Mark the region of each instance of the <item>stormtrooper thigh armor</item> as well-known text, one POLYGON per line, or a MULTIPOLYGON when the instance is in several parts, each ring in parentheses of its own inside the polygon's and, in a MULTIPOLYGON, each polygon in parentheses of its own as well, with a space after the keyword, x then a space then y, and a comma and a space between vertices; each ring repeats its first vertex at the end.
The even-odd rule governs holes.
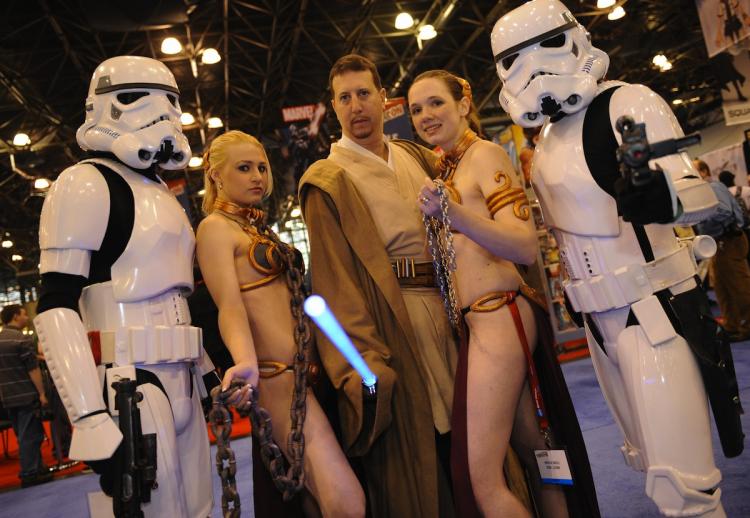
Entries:
POLYGON ((182 208, 163 183, 146 178, 114 160, 92 159, 78 164, 63 172, 47 197, 40 221, 41 271, 88 276, 93 252, 99 250, 108 230, 108 215, 112 207, 104 174, 115 175, 118 181, 124 180, 133 195, 133 224, 129 240, 111 267, 111 279, 84 287, 79 303, 81 318, 71 309, 55 308, 42 312, 35 321, 53 378, 75 427, 70 457, 86 460, 108 459, 120 442, 121 435, 106 412, 102 389, 107 390, 110 415, 115 416, 112 383, 119 377, 135 378, 137 369, 151 372, 150 380, 138 387, 144 398, 139 404, 143 434, 157 433, 157 489, 151 493, 151 502, 141 505, 146 517, 174 516, 203 517, 210 515, 212 500, 208 438, 192 366, 202 358, 201 329, 192 327, 184 293, 192 289, 193 232, 182 208), (97 368, 87 335, 100 362, 97 368))

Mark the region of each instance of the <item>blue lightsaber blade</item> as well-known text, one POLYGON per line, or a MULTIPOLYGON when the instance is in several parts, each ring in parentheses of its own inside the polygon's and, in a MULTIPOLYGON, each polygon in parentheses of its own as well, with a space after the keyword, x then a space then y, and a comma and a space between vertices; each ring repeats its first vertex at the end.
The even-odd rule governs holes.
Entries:
POLYGON ((312 295, 305 300, 304 309, 308 316, 313 320, 329 339, 338 349, 351 365, 360 375, 365 386, 371 389, 375 386, 377 379, 351 341, 327 305, 324 299, 318 295, 312 295))

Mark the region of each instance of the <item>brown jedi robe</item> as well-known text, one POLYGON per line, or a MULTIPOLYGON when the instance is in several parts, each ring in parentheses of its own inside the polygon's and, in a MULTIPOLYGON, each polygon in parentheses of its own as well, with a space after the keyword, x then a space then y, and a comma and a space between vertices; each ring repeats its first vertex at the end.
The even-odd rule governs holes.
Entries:
POLYGON ((429 518, 453 516, 449 485, 438 466, 435 448, 435 432, 429 397, 415 346, 415 337, 399 286, 367 205, 343 169, 330 160, 321 160, 311 166, 300 181, 300 200, 309 232, 313 291, 323 296, 378 379, 378 391, 373 425, 367 434, 362 435, 363 407, 361 379, 329 341, 319 333, 316 338, 322 362, 339 395, 339 410, 344 451, 348 456, 361 457, 368 483, 367 492, 371 515, 380 518, 429 518))

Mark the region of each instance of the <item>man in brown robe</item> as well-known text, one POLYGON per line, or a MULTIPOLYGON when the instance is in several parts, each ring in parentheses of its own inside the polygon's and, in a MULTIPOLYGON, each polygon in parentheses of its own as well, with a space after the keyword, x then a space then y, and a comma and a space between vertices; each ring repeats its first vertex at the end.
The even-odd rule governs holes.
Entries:
POLYGON ((449 517, 454 516, 447 470, 447 447, 457 350, 443 307, 441 296, 430 273, 430 259, 424 230, 415 200, 425 175, 433 176, 431 166, 434 156, 425 149, 407 142, 386 142, 383 133, 383 113, 385 97, 375 65, 364 57, 349 55, 339 59, 330 72, 333 106, 342 127, 343 138, 333 146, 329 158, 314 163, 300 181, 300 199, 309 232, 313 291, 323 296, 378 379, 376 402, 364 402, 360 376, 322 335, 318 335, 318 346, 322 362, 337 391, 343 446, 349 456, 362 458, 370 515, 377 517, 449 517))

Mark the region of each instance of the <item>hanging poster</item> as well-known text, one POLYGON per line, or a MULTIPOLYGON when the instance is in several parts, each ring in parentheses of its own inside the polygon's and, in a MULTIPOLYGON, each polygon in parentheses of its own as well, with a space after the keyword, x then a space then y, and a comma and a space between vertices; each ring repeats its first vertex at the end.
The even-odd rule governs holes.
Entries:
POLYGON ((735 125, 750 122, 750 51, 743 49, 739 49, 737 55, 732 55, 726 51, 710 59, 713 72, 721 88, 722 104, 726 125, 735 125))
POLYGON ((413 132, 410 118, 408 113, 406 99, 402 97, 401 97, 386 100, 384 115, 384 134, 390 139, 400 139, 413 140, 413 132))
POLYGON ((750 0, 695 0, 709 57, 712 57, 727 49, 737 46, 750 35, 750 0))
POLYGON ((299 180, 309 166, 318 159, 325 158, 329 152, 330 142, 329 132, 325 120, 326 108, 323 102, 282 108, 282 115, 284 123, 289 125, 280 130, 281 136, 281 152, 289 168, 287 172, 289 179, 293 181, 292 192, 296 191, 296 186, 299 180))
POLYGON ((699 158, 705 162, 710 167, 712 179, 718 181, 718 177, 719 173, 726 170, 732 172, 735 176, 735 184, 742 186, 748 185, 748 173, 744 155, 742 143, 738 143, 722 148, 718 149, 702 155, 699 158))

